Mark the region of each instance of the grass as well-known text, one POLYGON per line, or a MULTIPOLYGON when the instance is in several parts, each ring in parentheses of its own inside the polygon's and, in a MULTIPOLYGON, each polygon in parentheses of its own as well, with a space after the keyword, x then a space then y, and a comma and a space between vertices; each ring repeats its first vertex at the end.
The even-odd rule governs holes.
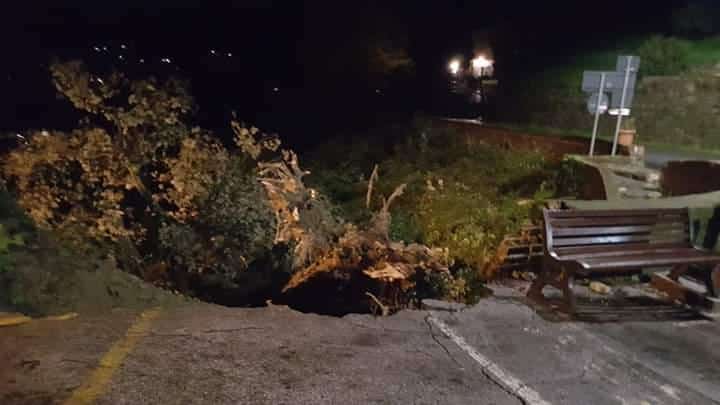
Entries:
MULTIPOLYGON (((451 130, 404 126, 327 142, 304 159, 312 174, 307 177, 308 184, 318 189, 339 207, 342 217, 360 225, 369 218, 370 213, 365 207, 365 195, 372 166, 377 162, 379 169, 379 181, 375 184, 371 210, 376 211, 381 205, 381 196, 387 196, 400 184, 408 184, 405 193, 392 204, 391 238, 409 243, 415 242, 448 249, 449 255, 455 264, 453 272, 467 286, 474 285, 479 272, 493 271, 488 263, 495 259, 498 247, 506 235, 516 235, 522 225, 538 215, 537 207, 554 193, 557 164, 549 162, 539 153, 514 151, 483 144, 467 145, 461 136, 451 130)), ((466 298, 476 296, 474 292, 468 290, 466 298)))
MULTIPOLYGON (((525 124, 501 123, 492 123, 487 126, 489 126, 516 132, 521 132, 533 135, 544 136, 550 136, 568 138, 575 138, 590 139, 592 134, 590 130, 572 129, 557 128, 531 124, 523 125, 525 124)), ((612 141, 611 137, 601 136, 598 138, 600 139, 612 141)))
MULTIPOLYGON (((647 36, 634 36, 604 49, 600 49, 590 52, 579 53, 568 59, 558 66, 549 68, 540 73, 540 77, 532 80, 536 83, 542 83, 542 87, 555 90, 559 90, 579 94, 583 71, 588 70, 614 70, 618 55, 625 54, 632 54, 637 55, 640 48, 651 37, 647 36)), ((720 62, 720 37, 697 40, 691 40, 681 39, 680 41, 686 48, 688 56, 688 64, 690 68, 712 66, 720 62)), ((641 63, 641 75, 642 73, 642 61, 641 63)))
POLYGON ((695 41, 686 41, 688 48, 690 66, 711 66, 720 63, 720 37, 711 38, 695 41))

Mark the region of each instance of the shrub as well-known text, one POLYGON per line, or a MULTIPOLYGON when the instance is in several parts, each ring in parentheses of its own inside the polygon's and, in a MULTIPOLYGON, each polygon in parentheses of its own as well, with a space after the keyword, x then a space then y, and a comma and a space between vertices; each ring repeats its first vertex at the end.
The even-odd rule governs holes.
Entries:
MULTIPOLYGON (((363 149, 360 157, 350 151, 342 156, 343 164, 334 167, 317 165, 311 177, 321 191, 329 191, 328 195, 337 198, 350 219, 368 218, 365 199, 372 159, 379 163, 379 181, 375 184, 371 209, 379 206, 380 196, 388 196, 396 184, 407 184, 404 195, 393 204, 389 236, 395 240, 423 243, 433 247, 446 248, 453 263, 453 277, 433 274, 426 279, 418 280, 418 294, 425 296, 441 296, 458 300, 471 300, 484 292, 481 286, 482 272, 496 260, 498 248, 506 236, 518 232, 522 224, 536 214, 535 205, 553 193, 553 168, 547 163, 541 154, 511 150, 484 144, 468 145, 460 141, 461 137, 451 131, 433 129, 428 123, 416 122, 413 128, 396 128, 394 153, 388 154, 385 148, 377 148, 374 158, 363 149)), ((374 139, 374 134, 361 134, 361 139, 374 139)), ((317 156, 319 161, 326 161, 321 153, 317 156)), ((329 154, 326 159, 333 159, 335 155, 329 154)))
POLYGON ((248 269, 256 259, 264 256, 273 246, 273 231, 276 227, 274 214, 267 202, 264 192, 252 171, 248 170, 246 162, 237 156, 228 162, 227 171, 209 187, 207 197, 198 208, 199 215, 194 215, 191 219, 180 221, 168 219, 162 224, 159 233, 159 240, 163 250, 163 258, 172 265, 181 267, 192 273, 217 274, 228 280, 234 280, 239 273, 248 269))
POLYGON ((641 59, 641 72, 646 75, 673 75, 678 74, 688 69, 689 65, 689 52, 687 42, 676 38, 658 36, 654 36, 649 39, 638 49, 638 53, 641 59))

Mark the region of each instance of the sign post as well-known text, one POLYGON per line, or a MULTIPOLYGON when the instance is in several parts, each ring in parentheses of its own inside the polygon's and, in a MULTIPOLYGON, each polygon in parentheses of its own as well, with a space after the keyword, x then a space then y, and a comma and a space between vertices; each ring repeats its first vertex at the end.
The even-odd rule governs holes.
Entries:
MULTIPOLYGON (((630 77, 633 70, 637 71, 637 68, 633 68, 634 62, 634 56, 625 56, 626 62, 624 63, 625 73, 619 108, 614 136, 612 151, 612 156, 616 155, 619 133, 621 127, 622 119, 624 112, 630 77)), ((624 66, 622 60, 618 60, 618 67, 624 66)))
POLYGON ((600 83, 597 95, 597 101, 595 107, 595 114, 594 123, 591 141, 589 153, 589 156, 593 156, 597 133, 599 124, 599 120, 604 97, 605 77, 606 73, 604 71, 601 75, 600 83))
POLYGON ((620 128, 622 123, 622 115, 630 115, 630 107, 633 101, 640 59, 636 56, 619 56, 617 63, 616 71, 585 71, 583 75, 582 91, 590 94, 588 101, 588 112, 594 115, 594 122, 589 154, 590 156, 594 155, 600 115, 608 111, 611 115, 618 114, 611 155, 616 155, 620 128))

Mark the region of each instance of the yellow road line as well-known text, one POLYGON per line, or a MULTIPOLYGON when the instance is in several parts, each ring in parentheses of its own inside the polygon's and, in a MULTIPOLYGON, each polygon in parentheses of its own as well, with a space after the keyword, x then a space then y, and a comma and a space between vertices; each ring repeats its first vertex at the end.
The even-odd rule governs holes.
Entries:
POLYGON ((49 316, 40 319, 44 320, 53 321, 69 320, 79 317, 78 313, 72 312, 68 313, 66 313, 61 315, 49 316))
POLYGON ((0 312, 0 326, 13 326, 18 325, 29 322, 33 319, 18 313, 8 313, 0 312))
POLYGON ((101 359, 98 366, 93 372, 83 385, 77 388, 69 399, 65 401, 64 405, 86 405, 91 404, 101 395, 105 392, 114 373, 120 366, 139 340, 146 335, 153 320, 159 316, 162 311, 158 308, 154 308, 143 312, 135 322, 128 330, 124 338, 115 343, 101 359))

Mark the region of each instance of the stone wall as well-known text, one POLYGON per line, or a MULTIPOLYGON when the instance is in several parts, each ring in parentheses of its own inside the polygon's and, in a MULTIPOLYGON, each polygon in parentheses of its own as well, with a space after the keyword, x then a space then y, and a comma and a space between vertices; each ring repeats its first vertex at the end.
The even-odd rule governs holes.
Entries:
POLYGON ((687 146, 720 148, 720 68, 692 72, 676 77, 647 77, 642 80, 637 92, 635 115, 640 139, 644 139, 687 146))

